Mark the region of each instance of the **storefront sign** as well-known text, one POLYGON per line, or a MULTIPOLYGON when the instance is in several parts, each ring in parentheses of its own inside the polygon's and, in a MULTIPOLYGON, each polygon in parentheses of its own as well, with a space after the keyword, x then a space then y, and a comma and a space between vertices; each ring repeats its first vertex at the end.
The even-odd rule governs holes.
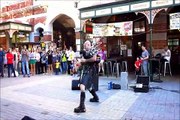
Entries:
POLYGON ((107 5, 105 10, 105 6, 98 6, 95 8, 89 8, 91 9, 87 8, 82 10, 80 9, 81 18, 80 19, 88 18, 92 18, 100 16, 113 15, 120 13, 125 13, 139 11, 143 10, 147 11, 155 9, 160 8, 172 7, 180 4, 180 0, 147 0, 149 1, 142 0, 142 1, 140 0, 136 1, 134 0, 134 1, 126 3, 122 4, 124 3, 119 3, 111 5, 107 5), (94 13, 90 15, 85 15, 85 13, 88 13, 92 11, 96 11, 96 16, 94 13))
POLYGON ((10 26, 8 25, 2 25, 1 27, 0 25, 0 30, 5 30, 10 28, 10 26))
POLYGON ((169 5, 173 4, 173 0, 158 0, 156 1, 152 1, 152 7, 157 7, 169 5))
POLYGON ((144 3, 132 4, 131 6, 131 10, 134 10, 132 11, 137 10, 146 9, 150 7, 150 2, 142 2, 144 3))
POLYGON ((111 14, 111 8, 107 8, 107 9, 96 10, 96 16, 101 15, 111 14))
POLYGON ((25 30, 28 31, 32 31, 32 28, 30 27, 25 27, 25 30))
POLYGON ((178 13, 173 13, 169 15, 170 17, 170 28, 171 30, 176 29, 180 29, 180 12, 178 13))
POLYGON ((129 11, 129 5, 125 5, 127 6, 114 7, 112 8, 112 12, 115 13, 119 13, 129 11))
POLYGON ((132 21, 128 21, 126 22, 113 23, 101 24, 95 24, 94 22, 93 27, 93 36, 131 36, 132 34, 133 23, 132 21))
POLYGON ((32 28, 30 26, 26 26, 14 23, 10 23, 10 28, 9 29, 23 30, 26 31, 32 31, 32 28))
POLYGON ((25 30, 25 27, 21 25, 19 25, 19 30, 25 30))
POLYGON ((89 11, 87 12, 82 12, 81 14, 81 18, 83 18, 95 16, 95 11, 89 11))
POLYGON ((25 1, 21 2, 7 6, 6 6, 2 8, 2 12, 8 12, 13 10, 17 10, 23 8, 33 5, 33 0, 23 0, 25 1))
POLYGON ((10 25, 11 27, 9 28, 14 29, 18 29, 18 25, 16 24, 11 23, 10 25))

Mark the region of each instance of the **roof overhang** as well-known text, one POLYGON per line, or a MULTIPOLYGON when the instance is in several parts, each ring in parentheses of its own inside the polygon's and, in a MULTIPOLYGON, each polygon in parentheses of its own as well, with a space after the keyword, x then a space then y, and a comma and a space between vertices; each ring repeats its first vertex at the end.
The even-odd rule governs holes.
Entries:
POLYGON ((97 5, 89 7, 79 9, 80 13, 80 18, 81 20, 85 19, 101 17, 111 15, 121 14, 125 13, 141 11, 154 10, 152 9, 165 8, 175 6, 176 6, 180 5, 180 0, 147 0, 126 0, 122 1, 115 2, 99 5, 97 5))
POLYGON ((32 25, 22 23, 12 22, 2 22, 4 23, 0 23, 0 31, 9 30, 15 30, 24 31, 31 32, 32 30, 32 25))

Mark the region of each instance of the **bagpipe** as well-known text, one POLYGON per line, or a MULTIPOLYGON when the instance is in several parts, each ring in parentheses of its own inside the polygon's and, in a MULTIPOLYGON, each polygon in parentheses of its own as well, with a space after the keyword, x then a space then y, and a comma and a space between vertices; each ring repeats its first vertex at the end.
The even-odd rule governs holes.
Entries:
POLYGON ((96 62, 100 62, 100 58, 101 58, 98 54, 99 48, 100 50, 100 44, 101 46, 102 42, 97 41, 99 42, 94 43, 90 43, 92 44, 92 48, 88 51, 83 50, 79 52, 81 53, 80 54, 81 56, 85 56, 85 59, 88 59, 94 56, 95 54, 97 58, 96 62))

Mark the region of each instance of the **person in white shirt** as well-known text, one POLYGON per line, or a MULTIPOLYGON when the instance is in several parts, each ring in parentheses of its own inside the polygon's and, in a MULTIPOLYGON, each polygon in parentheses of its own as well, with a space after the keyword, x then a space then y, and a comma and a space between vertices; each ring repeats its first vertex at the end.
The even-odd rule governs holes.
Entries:
POLYGON ((15 48, 14 48, 12 52, 12 53, 14 56, 14 60, 13 65, 15 70, 17 70, 18 59, 18 55, 15 48))
POLYGON ((171 52, 168 47, 167 45, 164 49, 164 52, 162 53, 161 64, 163 65, 165 61, 170 61, 171 56, 171 52))
POLYGON ((73 64, 73 61, 75 56, 75 52, 73 50, 71 46, 68 52, 68 56, 67 54, 68 58, 68 73, 72 75, 73 73, 73 66, 72 68, 73 64))

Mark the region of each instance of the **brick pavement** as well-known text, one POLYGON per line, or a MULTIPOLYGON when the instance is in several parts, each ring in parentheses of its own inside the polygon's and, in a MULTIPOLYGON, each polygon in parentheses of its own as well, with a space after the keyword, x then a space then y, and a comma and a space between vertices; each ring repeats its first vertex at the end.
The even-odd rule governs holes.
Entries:
MULTIPOLYGON (((24 78, 21 76, 17 78, 5 78, 1 79, 1 111, 0 118, 3 120, 20 120, 23 116, 27 115, 38 120, 64 120, 62 119, 71 120, 76 120, 97 119, 101 119, 108 120, 106 119, 139 120, 179 120, 180 116, 179 114, 180 110, 180 92, 179 76, 171 77, 162 78, 164 82, 162 83, 151 83, 151 87, 158 88, 160 89, 152 89, 147 93, 134 93, 132 89, 126 90, 107 90, 107 82, 112 81, 118 83, 120 79, 111 77, 100 77, 98 94, 100 98, 100 103, 91 103, 88 101, 91 96, 87 91, 86 104, 87 112, 82 114, 74 114, 73 109, 79 104, 79 91, 71 91, 71 80, 74 79, 70 76, 62 75, 57 76, 53 75, 38 75, 28 78, 24 78)), ((134 84, 134 81, 130 81, 130 83, 134 84)), ((128 79, 133 79, 132 77, 128 79)))

